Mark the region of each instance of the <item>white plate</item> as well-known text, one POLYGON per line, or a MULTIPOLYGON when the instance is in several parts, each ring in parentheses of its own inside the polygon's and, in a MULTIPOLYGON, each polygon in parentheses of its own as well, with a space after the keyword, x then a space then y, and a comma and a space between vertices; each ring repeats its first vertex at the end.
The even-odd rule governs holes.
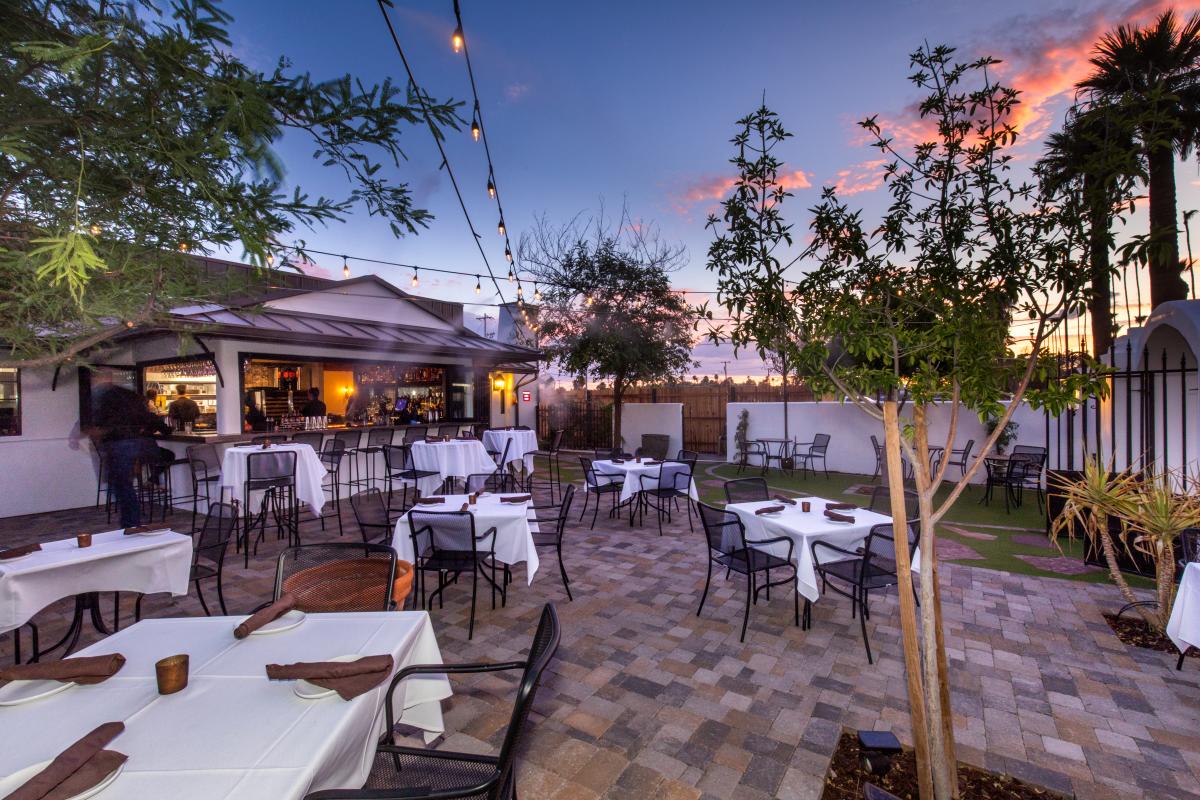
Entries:
POLYGON ((76 685, 71 682, 62 682, 55 680, 22 680, 20 681, 12 681, 0 689, 0 706, 14 706, 31 702, 60 693, 76 685))
MULTIPOLYGON (((336 694, 336 690, 328 689, 316 685, 303 680, 298 680, 294 682, 293 690, 296 695, 303 699, 319 699, 331 696, 336 694)), ((335 662, 350 662, 358 659, 362 656, 357 655, 344 655, 324 660, 335 662)))
POLYGON ((303 611, 292 609, 273 621, 252 632, 250 636, 273 634, 291 630, 302 624, 306 620, 306 615, 303 611))
POLYGON ((856 520, 852 519, 846 521, 838 520, 833 519, 826 516, 824 517, 825 521, 832 524, 841 525, 847 525, 854 524, 856 520))
MULTIPOLYGON (((7 794, 15 790, 48 766, 52 762, 46 761, 23 769, 0 780, 0 792, 7 794)), ((124 769, 124 762, 97 784, 91 788, 68 799, 70 800, 83 800, 94 797, 114 782, 124 769)))
POLYGON ((169 528, 167 529, 159 529, 148 531, 131 533, 126 535, 143 536, 147 536, 149 537, 161 535, 172 531, 169 528))
POLYGON ((5 559, 0 559, 0 567, 9 564, 17 563, 32 557, 32 556, 41 551, 34 551, 21 556, 5 559))

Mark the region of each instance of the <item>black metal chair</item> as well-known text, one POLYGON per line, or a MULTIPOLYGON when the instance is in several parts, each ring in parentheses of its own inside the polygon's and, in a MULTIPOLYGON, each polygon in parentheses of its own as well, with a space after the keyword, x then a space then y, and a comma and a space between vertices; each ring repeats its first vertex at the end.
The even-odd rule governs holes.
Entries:
MULTIPOLYGON (((550 445, 544 450, 537 450, 532 455, 536 458, 546 458, 547 468, 546 472, 549 486, 551 503, 555 502, 556 493, 562 495, 561 462, 561 448, 565 433, 565 429, 559 429, 551 432, 550 445)), ((533 477, 531 474, 529 485, 533 489, 533 477)))
POLYGON ((251 443, 256 445, 284 443, 288 441, 288 436, 284 434, 265 434, 252 437, 251 443))
POLYGON ((407 494, 409 482, 413 483, 414 493, 414 503, 421 495, 419 481, 426 478, 441 476, 438 471, 416 469, 412 458, 411 445, 386 445, 383 449, 385 464, 385 484, 388 508, 393 508, 392 501, 395 481, 400 481, 402 490, 401 509, 408 508, 407 494))
POLYGON ((541 678, 557 650, 561 633, 557 614, 553 604, 545 604, 526 659, 501 663, 439 664, 412 666, 399 670, 390 685, 385 702, 386 727, 366 782, 361 789, 339 789, 319 791, 306 796, 305 800, 442 800, 448 798, 473 798, 477 800, 517 800, 516 757, 523 740, 528 719, 541 678), (523 670, 510 719, 498 756, 404 747, 392 744, 392 733, 397 722, 394 696, 397 686, 414 675, 473 674, 515 670, 523 670))
MULTIPOLYGON (((892 524, 881 524, 872 527, 862 547, 852 551, 821 540, 812 541, 811 550, 815 570, 822 580, 823 591, 832 590, 852 600, 852 619, 858 613, 863 639, 869 663, 874 663, 866 628, 869 611, 868 595, 870 591, 882 590, 898 584, 896 569, 893 529, 892 524), (822 554, 833 559, 822 562, 822 554)), ((911 524, 907 526, 910 560, 919 542, 919 528, 911 524)))
POLYGON ((363 543, 320 543, 288 548, 278 556, 272 602, 278 600, 285 592, 295 598, 297 609, 307 612, 336 612, 387 611, 393 608, 393 590, 396 574, 396 552, 390 545, 363 543))
POLYGON ((831 438, 828 434, 817 433, 811 442, 797 443, 793 450, 793 457, 802 470, 802 474, 807 475, 810 466, 815 474, 816 460, 820 461, 824 473, 827 479, 829 475, 826 463, 826 455, 831 438))
POLYGON ((484 433, 489 429, 489 425, 486 423, 475 423, 473 426, 473 437, 481 441, 482 441, 484 433))
POLYGON ((394 434, 394 429, 390 427, 375 427, 368 429, 366 444, 355 448, 351 452, 357 466, 360 455, 364 459, 358 468, 358 478, 354 481, 354 485, 360 487, 372 487, 377 479, 376 470, 376 456, 382 455, 383 447, 391 444, 394 434))
POLYGON ((191 479, 191 496, 193 508, 191 528, 195 531, 198 514, 198 504, 202 489, 207 509, 212 503, 212 487, 216 485, 218 494, 220 493, 221 461, 213 444, 200 444, 187 447, 186 451, 191 479))
POLYGON ((574 484, 569 484, 563 492, 561 503, 539 506, 530 506, 533 512, 550 512, 553 516, 542 515, 537 519, 539 530, 533 533, 535 547, 555 547, 563 585, 569 600, 573 601, 568 578, 563 561, 562 544, 567 520, 575 489, 574 484))
POLYGON ((317 431, 307 431, 305 432, 298 432, 292 435, 291 442, 295 444, 306 444, 312 447, 315 453, 321 454, 325 433, 317 431))
POLYGON ((347 497, 351 495, 356 482, 355 474, 356 460, 356 455, 362 440, 362 429, 339 430, 333 434, 333 440, 342 442, 343 448, 344 461, 337 471, 338 478, 345 478, 342 482, 346 489, 347 497))
MULTIPOLYGON (((212 616, 202 590, 202 580, 215 580, 219 607, 223 615, 229 614, 223 595, 223 566, 229 542, 237 528, 240 515, 235 504, 220 502, 209 504, 203 525, 194 538, 192 561, 189 580, 195 585, 198 599, 206 616, 212 616)), ((135 604, 135 619, 140 621, 142 617, 142 602, 144 595, 139 594, 135 604)))
POLYGON ((608 494, 612 497, 612 510, 610 514, 615 513, 623 486, 624 480, 624 475, 610 475, 602 473, 597 473, 594 469, 592 460, 585 457, 579 457, 584 476, 585 500, 580 518, 581 523, 586 512, 590 496, 594 494, 596 498, 591 528, 594 529, 598 513, 601 495, 608 494))
MULTIPOLYGON (((868 507, 869 511, 890 515, 891 511, 890 488, 886 486, 877 486, 872 489, 871 500, 868 507)), ((919 517, 918 496, 914 490, 904 489, 905 519, 910 521, 919 517)))
POLYGON ((763 477, 752 477, 724 481, 724 490, 727 504, 764 501, 771 499, 770 498, 767 482, 763 477))
POLYGON ((657 473, 638 475, 639 491, 636 497, 636 505, 631 510, 631 523, 635 512, 642 524, 645 512, 650 509, 654 510, 657 519, 659 536, 662 536, 662 523, 665 516, 670 523, 673 505, 676 509, 680 497, 684 500, 688 516, 689 530, 694 530, 692 519, 692 501, 690 493, 693 478, 691 468, 688 464, 677 462, 662 462, 657 473))
POLYGON ((617 458, 628 457, 620 448, 594 448, 594 460, 610 460, 617 458))
POLYGON ((875 458, 875 465, 871 480, 873 481, 881 477, 884 471, 884 457, 885 459, 884 449, 879 442, 877 436, 872 434, 870 438, 875 458))
MULTIPOLYGON (((783 536, 760 540, 747 539, 744 527, 738 515, 699 501, 699 514, 705 533, 708 552, 706 583, 697 612, 699 617, 710 588, 713 564, 746 576, 747 593, 740 641, 744 642, 749 618, 750 606, 757 603, 759 592, 766 590, 773 586, 791 584, 794 602, 795 624, 800 626, 800 613, 797 570, 793 560, 794 544, 790 537, 783 536), (786 545, 786 557, 778 557, 759 548, 764 545, 786 545), (771 582, 771 569, 790 571, 791 577, 771 582), (757 575, 764 572, 764 582, 759 586, 757 575)), ((810 605, 805 601, 806 626, 810 613, 810 605)))
POLYGON ((253 542, 256 555, 258 543, 264 540, 269 517, 274 520, 278 537, 282 538, 285 531, 292 546, 299 545, 298 508, 295 477, 296 455, 295 450, 279 449, 250 453, 247 457, 247 476, 243 486, 243 506, 246 523, 242 539, 246 568, 250 557, 251 535, 255 528, 259 529, 258 538, 253 542), (251 495, 256 491, 262 493, 258 512, 251 518, 251 495))
POLYGON ((508 466, 509 462, 509 455, 513 441, 513 438, 507 438, 502 451, 489 451, 489 455, 493 458, 497 466, 497 472, 501 474, 504 487, 513 482, 511 479, 511 472, 508 466))
POLYGON ((764 467, 767 462, 767 454, 763 448, 762 443, 755 441, 747 441, 737 444, 737 474, 741 474, 746 469, 752 466, 764 467), (760 460, 758 465, 753 465, 749 462, 751 457, 756 457, 760 460))
POLYGON ((475 516, 468 511, 428 511, 415 507, 407 513, 413 547, 415 576, 419 586, 423 606, 428 609, 432 607, 435 598, 439 600, 439 607, 444 606, 444 591, 452 582, 449 577, 469 572, 471 576, 471 604, 468 639, 472 639, 475 618, 478 576, 482 575, 491 585, 493 611, 495 607, 496 592, 500 593, 502 606, 506 604, 506 588, 497 583, 496 576, 497 564, 494 557, 496 528, 492 527, 481 533, 476 533, 475 516), (438 573, 438 587, 426 599, 425 576, 429 572, 438 573))
POLYGON ((423 426, 409 426, 404 429, 404 436, 402 442, 405 445, 410 445, 416 442, 422 441, 426 438, 427 428, 423 426))
MULTIPOLYGON (((333 516, 336 517, 340 536, 344 534, 340 505, 341 495, 341 469, 345 454, 345 441, 335 438, 331 438, 324 441, 323 449, 318 453, 318 457, 326 471, 325 479, 322 483, 323 491, 329 493, 333 508, 333 516)), ((319 517, 323 531, 325 528, 325 520, 329 515, 323 514, 319 517)))
POLYGON ((970 462, 970 457, 975 445, 975 441, 972 437, 963 448, 952 448, 949 455, 947 463, 947 470, 950 467, 956 467, 960 468, 960 475, 964 476, 970 462))
POLYGON ((350 497, 351 508, 363 539, 364 543, 370 543, 373 539, 384 544, 390 544, 394 526, 394 521, 384 500, 382 492, 375 486, 350 497))
POLYGON ((494 473, 475 473, 467 476, 465 480, 465 488, 467 493, 487 492, 496 493, 504 492, 506 484, 505 476, 498 468, 494 473))
POLYGON ((1026 460, 998 457, 986 457, 984 463, 986 479, 983 495, 980 500, 981 504, 990 505, 993 495, 993 491, 997 486, 1003 491, 1006 513, 1010 512, 1011 505, 1019 505, 1019 501, 1014 491, 1014 486, 1020 482, 1019 475, 1025 470, 1026 460))
POLYGON ((1010 476, 1010 485, 1019 506, 1023 500, 1025 490, 1034 491, 1040 511, 1044 506, 1044 495, 1042 487, 1042 475, 1049 453, 1043 446, 1017 445, 1011 450, 1010 461, 1024 462, 1014 466, 1010 476))

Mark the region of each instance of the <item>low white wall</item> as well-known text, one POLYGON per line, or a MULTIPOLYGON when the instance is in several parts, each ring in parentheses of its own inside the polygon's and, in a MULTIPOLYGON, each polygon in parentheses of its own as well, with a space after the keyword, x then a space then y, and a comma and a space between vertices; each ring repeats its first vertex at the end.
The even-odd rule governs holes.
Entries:
POLYGON ((666 434, 669 438, 668 457, 673 457, 683 446, 683 405, 679 403, 624 403, 622 407, 621 435, 624 449, 630 453, 641 445, 642 434, 666 434))
MULTIPOLYGON (((883 441, 882 424, 849 402, 788 402, 788 435, 794 441, 809 442, 815 433, 825 433, 831 436, 827 459, 828 470, 871 475, 875 467, 874 453, 869 437, 873 434, 883 441)), ((749 411, 748 439, 752 441, 758 438, 784 438, 784 403, 729 403, 727 409, 727 451, 730 462, 736 459, 735 433, 741 411, 745 409, 749 411)), ((1008 445, 1022 444, 1045 446, 1045 419, 1043 414, 1022 403, 1012 418, 1018 427, 1016 438, 1008 445)), ((975 414, 967 412, 960 414, 954 447, 963 447, 970 438, 975 440, 975 454, 986 438, 984 425, 975 414)), ((949 413, 948 404, 938 404, 931 408, 929 415, 930 445, 943 444, 948 430, 949 413)), ((982 468, 975 479, 982 482, 984 477, 982 468)))

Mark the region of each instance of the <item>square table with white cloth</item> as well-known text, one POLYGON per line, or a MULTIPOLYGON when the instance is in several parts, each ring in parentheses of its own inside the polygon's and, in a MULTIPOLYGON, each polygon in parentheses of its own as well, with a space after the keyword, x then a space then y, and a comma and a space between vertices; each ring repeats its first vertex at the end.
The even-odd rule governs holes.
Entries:
MULTIPOLYGON (((325 502, 324 481, 328 472, 311 445, 304 443, 276 443, 267 448, 261 445, 234 445, 225 450, 222 461, 221 486, 231 488, 235 500, 243 501, 243 485, 247 479, 248 471, 247 462, 251 454, 264 452, 289 451, 296 453, 296 498, 309 507, 313 514, 319 516, 325 502)), ((247 508, 248 513, 253 509, 247 508)))
MULTIPOLYGON (((815 497, 799 498, 795 506, 783 504, 773 500, 728 504, 724 508, 737 515, 743 524, 747 540, 760 540, 783 536, 790 538, 794 544, 793 555, 797 568, 798 590, 807 600, 816 601, 820 596, 820 583, 813 560, 811 544, 819 540, 852 551, 862 545, 874 525, 891 523, 891 517, 861 508, 838 512, 854 518, 854 523, 841 523, 828 519, 824 514, 826 506, 836 502, 815 497), (754 514, 756 509, 782 504, 784 511, 768 516, 754 514), (800 502, 809 501, 811 510, 802 512, 800 502)), ((781 558, 786 557, 786 546, 783 542, 761 547, 764 551, 781 558)), ((913 560, 914 567, 919 561, 918 553, 913 560)))
MULTIPOLYGON (((605 475, 624 475, 624 481, 620 495, 620 503, 626 503, 643 490, 641 476, 658 476, 665 466, 669 484, 675 469, 685 466, 681 462, 669 461, 650 462, 644 459, 628 459, 621 462, 615 462, 611 460, 597 460, 592 463, 598 481, 603 482, 605 475)), ((699 500, 694 478, 689 484, 688 495, 692 500, 699 500)), ((657 488, 659 481, 647 479, 645 488, 657 488)))
MULTIPOLYGON (((475 504, 469 504, 469 495, 445 495, 445 503, 414 506, 418 510, 424 512, 448 512, 459 511, 465 503, 475 519, 476 536, 492 527, 496 527, 495 556, 499 562, 510 565, 522 562, 526 565, 527 583, 531 583, 540 563, 533 537, 538 525, 529 503, 504 503, 500 498, 505 495, 486 493, 478 497, 475 504)), ((399 559, 414 563, 414 551, 408 513, 397 520, 392 543, 399 559)), ((470 543, 463 542, 463 549, 470 550, 470 543)), ((428 547, 428 542, 421 543, 422 552, 428 547)), ((489 543, 485 541, 480 546, 486 548, 489 543)))
POLYGON ((504 454, 506 445, 510 442, 505 466, 515 461, 523 463, 525 474, 531 474, 534 470, 534 458, 533 453, 538 450, 538 443, 536 434, 533 430, 525 429, 489 429, 484 432, 482 439, 485 449, 504 454))
POLYGON ((1186 566, 1177 589, 1166 631, 1167 635, 1182 654, 1190 647, 1200 646, 1200 563, 1190 562, 1186 566))
POLYGON ((169 531, 125 535, 121 530, 93 534, 91 547, 80 548, 74 538, 42 543, 41 550, 20 558, 0 562, 0 634, 18 628, 51 603, 66 597, 98 592, 122 592, 187 594, 193 549, 191 536, 169 531))
MULTIPOLYGON (((308 614, 297 628, 235 639, 233 629, 244 617, 181 618, 144 620, 80 652, 81 656, 121 652, 128 661, 114 677, 96 685, 74 685, 58 694, 21 705, 0 707, 0 723, 10 732, 0 757, 0 797, 12 791, 12 774, 52 758, 88 731, 105 722, 124 721, 125 731, 108 746, 129 757, 117 779, 97 795, 97 800, 164 798, 171 800, 297 800, 316 790, 362 787, 373 761, 377 742, 385 728, 383 705, 390 680, 347 702, 336 695, 304 700, 293 691, 297 682, 267 680, 265 665, 328 660, 337 656, 392 654, 396 670, 414 664, 443 663, 427 612, 410 612, 308 614), (154 662, 177 652, 190 655, 189 686, 167 697, 157 694, 154 662)), ((440 701, 452 695, 445 675, 411 677, 396 692, 399 721, 423 729, 429 742, 443 732, 440 701)))
POLYGON ((439 476, 420 479, 417 483, 420 494, 425 495, 436 493, 447 478, 465 478, 470 475, 484 473, 490 474, 496 471, 496 465, 481 442, 474 439, 453 439, 449 441, 433 442, 418 441, 411 444, 411 456, 414 467, 419 470, 436 472, 439 476))

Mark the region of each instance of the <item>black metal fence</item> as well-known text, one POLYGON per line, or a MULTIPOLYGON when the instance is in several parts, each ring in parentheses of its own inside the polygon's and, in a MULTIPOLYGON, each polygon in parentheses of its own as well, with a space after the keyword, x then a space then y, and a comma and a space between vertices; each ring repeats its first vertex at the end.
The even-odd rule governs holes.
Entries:
POLYGON ((585 450, 612 446, 612 406, 610 402, 601 403, 590 397, 582 399, 559 400, 555 402, 539 405, 537 427, 539 440, 548 441, 552 438, 552 432, 560 429, 564 431, 563 448, 585 450))

